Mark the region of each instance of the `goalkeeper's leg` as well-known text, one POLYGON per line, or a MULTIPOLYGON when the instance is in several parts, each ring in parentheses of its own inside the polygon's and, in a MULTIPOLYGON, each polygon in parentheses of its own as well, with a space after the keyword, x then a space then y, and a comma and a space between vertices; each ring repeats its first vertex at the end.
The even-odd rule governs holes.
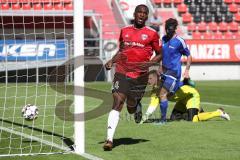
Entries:
POLYGON ((216 117, 220 117, 227 120, 230 120, 230 116, 225 112, 224 111, 222 108, 220 108, 215 111, 211 112, 207 112, 199 113, 199 114, 194 116, 192 120, 194 122, 205 121, 216 117))

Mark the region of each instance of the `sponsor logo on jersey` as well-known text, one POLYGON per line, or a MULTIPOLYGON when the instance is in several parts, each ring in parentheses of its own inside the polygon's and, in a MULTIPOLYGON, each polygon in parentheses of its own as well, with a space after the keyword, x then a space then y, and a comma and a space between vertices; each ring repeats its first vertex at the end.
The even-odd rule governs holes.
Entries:
POLYGON ((144 47, 145 45, 138 42, 124 42, 124 45, 129 46, 135 46, 140 47, 144 47))
POLYGON ((146 34, 142 34, 141 36, 142 40, 146 40, 148 37, 148 35, 146 34))

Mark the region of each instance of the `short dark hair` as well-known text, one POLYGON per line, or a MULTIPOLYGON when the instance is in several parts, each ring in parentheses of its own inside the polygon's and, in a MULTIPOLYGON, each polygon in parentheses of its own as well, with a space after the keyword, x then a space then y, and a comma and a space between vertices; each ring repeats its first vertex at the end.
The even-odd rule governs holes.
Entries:
POLYGON ((167 18, 165 25, 168 26, 174 26, 176 28, 178 25, 178 21, 177 20, 173 18, 169 18, 168 20, 167 18))
POLYGON ((149 8, 144 4, 139 4, 141 5, 137 5, 134 12, 136 13, 139 8, 141 7, 145 7, 147 11, 148 15, 149 13, 149 8))

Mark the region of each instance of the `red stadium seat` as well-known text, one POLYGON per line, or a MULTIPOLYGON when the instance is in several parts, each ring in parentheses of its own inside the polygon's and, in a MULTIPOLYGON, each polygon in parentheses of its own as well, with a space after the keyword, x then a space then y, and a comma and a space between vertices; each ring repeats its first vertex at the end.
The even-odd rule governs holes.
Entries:
POLYGON ((224 1, 226 4, 230 4, 234 1, 232 0, 225 0, 224 1))
POLYGON ((0 9, 3 10, 9 10, 10 8, 9 4, 7 3, 3 3, 0 5, 0 9))
POLYGON ((36 10, 42 10, 42 5, 39 3, 35 3, 37 4, 33 4, 33 9, 36 10))
POLYGON ((20 4, 19 3, 15 3, 13 4, 12 5, 12 10, 20 10, 21 8, 20 4))
POLYGON ((187 6, 183 3, 177 6, 178 13, 179 12, 181 14, 188 12, 187 11, 187 6))
POLYGON ((154 3, 159 7, 161 7, 162 1, 163 0, 154 0, 154 3))
POLYGON ((213 38, 213 34, 215 33, 206 32, 204 33, 203 34, 203 39, 212 39, 213 38))
POLYGON ((212 22, 208 24, 209 28, 212 32, 216 32, 218 28, 218 26, 216 22, 212 22))
POLYGON ((235 4, 239 4, 238 5, 240 4, 240 0, 234 0, 235 4))
POLYGON ((29 3, 25 3, 22 5, 22 9, 25 10, 31 10, 31 5, 29 3))
POLYGON ((183 3, 183 0, 173 0, 174 6, 176 6, 183 3))
POLYGON ((235 34, 234 34, 236 39, 240 39, 240 31, 238 32, 235 34))
POLYGON ((238 11, 238 6, 235 4, 230 4, 229 7, 229 11, 232 13, 237 13, 238 11))
POLYGON ((188 23, 192 22, 192 15, 191 14, 187 12, 188 13, 186 13, 182 15, 182 19, 183 23, 188 23))
POLYGON ((195 39, 201 39, 201 33, 199 32, 193 32, 192 34, 192 38, 195 39))
POLYGON ((48 4, 44 4, 44 10, 52 10, 53 8, 52 3, 46 3, 48 4))
POLYGON ((226 32, 224 35, 224 39, 233 39, 234 38, 232 33, 230 32, 226 32))
POLYGON ((224 38, 221 32, 216 32, 214 33, 213 34, 213 38, 216 39, 220 39, 224 38))
POLYGON ((162 0, 154 0, 155 4, 161 4, 162 2, 162 0))
POLYGON ((207 29, 206 24, 205 22, 200 22, 198 25, 198 31, 201 32, 206 32, 207 29))
POLYGON ((173 0, 163 0, 164 5, 171 5, 172 1, 173 0))
POLYGON ((193 32, 197 31, 196 30, 196 26, 197 27, 195 23, 191 22, 193 23, 189 23, 187 26, 188 31, 193 32))
POLYGON ((57 10, 63 10, 64 7, 63 6, 61 3, 58 3, 54 5, 54 9, 57 10))
POLYGON ((68 3, 70 4, 65 4, 65 9, 68 10, 73 10, 73 6, 72 3, 68 3))
POLYGON ((18 0, 1 0, 0 2, 3 3, 10 3, 8 4, 14 3, 18 3, 20 1, 18 0))
POLYGON ((231 25, 229 27, 231 32, 237 32, 238 30, 238 23, 236 22, 232 22, 228 25, 231 25))
POLYGON ((235 21, 239 23, 240 23, 240 13, 236 13, 238 14, 235 14, 235 21))
POLYGON ((226 22, 223 22, 219 23, 219 31, 223 32, 227 32, 228 28, 228 24, 226 22))

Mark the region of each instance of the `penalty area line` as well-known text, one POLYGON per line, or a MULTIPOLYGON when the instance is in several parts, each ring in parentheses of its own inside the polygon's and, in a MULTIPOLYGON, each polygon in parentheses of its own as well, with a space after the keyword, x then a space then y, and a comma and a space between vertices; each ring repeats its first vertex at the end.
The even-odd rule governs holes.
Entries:
POLYGON ((32 140, 37 141, 44 144, 55 147, 56 148, 67 151, 70 151, 70 148, 62 146, 59 145, 52 142, 50 142, 46 140, 44 140, 40 138, 30 135, 16 131, 15 131, 11 129, 0 126, 0 130, 2 130, 16 135, 27 138, 27 139, 31 139, 32 140))
MULTIPOLYGON (((69 147, 62 146, 52 142, 30 135, 16 131, 13 130, 5 127, 0 126, 0 130, 5 131, 9 133, 11 133, 25 138, 40 142, 41 143, 46 144, 46 145, 55 147, 55 148, 63 150, 63 152, 60 153, 75 153, 74 151, 71 151, 69 147)), ((15 155, 8 154, 8 155, 6 154, 0 155, 0 157, 4 157, 17 156, 22 156, 33 155, 37 154, 35 155, 39 155, 48 154, 46 155, 55 154, 53 153, 31 153, 29 154, 13 154, 15 155)), ((104 160, 100 158, 93 155, 86 153, 82 153, 84 154, 78 154, 78 155, 90 160, 104 160)), ((61 154, 59 153, 61 152, 56 152, 56 154, 61 154)))
POLYGON ((240 106, 233 105, 223 104, 216 103, 208 102, 201 102, 201 104, 204 104, 217 106, 222 107, 220 106, 224 107, 231 108, 236 108, 240 109, 240 106))

